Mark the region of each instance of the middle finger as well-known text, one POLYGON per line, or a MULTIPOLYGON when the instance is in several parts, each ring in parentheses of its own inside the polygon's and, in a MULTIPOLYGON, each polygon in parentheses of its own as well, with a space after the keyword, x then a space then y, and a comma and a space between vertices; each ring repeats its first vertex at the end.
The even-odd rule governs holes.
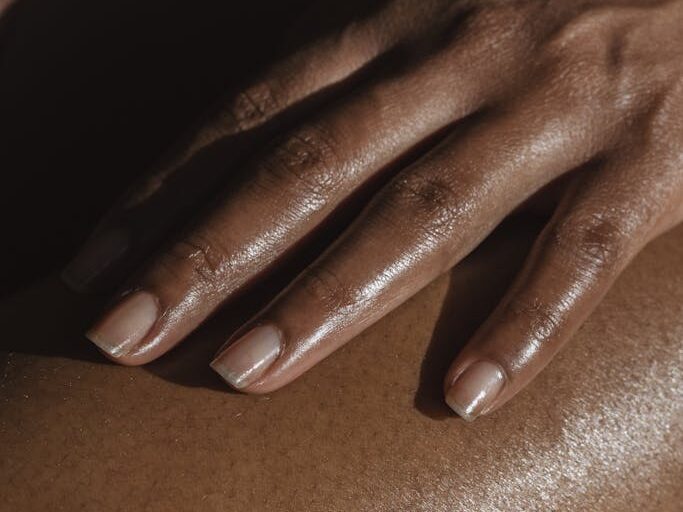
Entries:
POLYGON ((258 393, 270 392, 288 383, 407 299, 470 252, 509 213, 532 194, 558 176, 590 160, 605 144, 609 118, 581 100, 567 105, 566 110, 549 110, 542 99, 545 92, 541 86, 541 92, 533 93, 477 124, 466 137, 450 137, 394 179, 377 197, 336 243, 240 332, 241 336, 217 356, 212 365, 231 386, 244 391, 258 393))
POLYGON ((466 39, 453 50, 437 54, 420 65, 395 76, 377 79, 364 89, 341 100, 287 135, 250 166, 252 177, 238 188, 227 192, 213 210, 196 225, 154 258, 144 272, 129 284, 123 297, 89 332, 88 336, 109 356, 124 364, 142 364, 159 356, 177 343, 195 328, 223 302, 269 266, 321 223, 351 194, 371 178, 431 135, 477 109, 490 92, 482 70, 500 68, 493 60, 475 71, 467 65, 474 53, 466 39), (454 76, 443 71, 446 65, 469 71, 454 76))

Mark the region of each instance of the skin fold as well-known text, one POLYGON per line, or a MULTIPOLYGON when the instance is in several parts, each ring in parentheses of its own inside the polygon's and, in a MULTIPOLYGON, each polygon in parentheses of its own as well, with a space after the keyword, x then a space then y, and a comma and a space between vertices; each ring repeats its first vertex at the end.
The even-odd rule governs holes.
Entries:
MULTIPOLYGON (((371 6, 345 3, 349 20, 286 54, 238 93, 230 93, 175 148, 114 207, 63 274, 66 282, 83 291, 116 281, 120 287, 109 308, 87 334, 107 356, 124 365, 140 365, 157 358, 184 339, 226 301, 234 297, 334 219, 350 213, 353 220, 338 238, 256 317, 229 338, 210 365, 233 387, 248 393, 269 393, 292 381, 463 259, 502 221, 550 186, 558 185, 560 199, 523 268, 505 297, 455 360, 444 379, 444 398, 455 411, 468 421, 502 406, 538 374, 581 325, 629 262, 650 240, 683 221, 683 1, 505 1, 477 2, 393 0, 371 6)), ((292 32, 300 32, 323 15, 312 10, 292 32)))

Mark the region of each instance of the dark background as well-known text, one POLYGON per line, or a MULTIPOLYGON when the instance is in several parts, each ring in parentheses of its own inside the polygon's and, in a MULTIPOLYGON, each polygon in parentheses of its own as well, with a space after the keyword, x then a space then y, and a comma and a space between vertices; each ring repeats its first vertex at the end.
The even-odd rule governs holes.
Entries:
MULTIPOLYGON (((240 86, 268 59, 276 57, 287 29, 306 7, 310 0, 253 0, 246 2, 155 0, 144 1, 124 0, 115 2, 18 0, 9 10, 0 24, 0 227, 2 234, 0 257, 0 295, 62 267, 110 205, 132 179, 145 171, 181 133, 219 97, 240 86)), ((315 36, 321 25, 301 35, 301 41, 315 36)))

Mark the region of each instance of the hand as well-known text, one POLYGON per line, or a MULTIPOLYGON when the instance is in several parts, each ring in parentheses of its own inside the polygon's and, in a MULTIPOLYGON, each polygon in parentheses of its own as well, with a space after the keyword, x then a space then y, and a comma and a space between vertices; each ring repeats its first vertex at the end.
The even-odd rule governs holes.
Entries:
POLYGON ((344 233, 221 350, 211 366, 234 388, 251 393, 266 393, 286 385, 461 260, 507 216, 545 186, 565 177, 561 200, 521 272, 496 310, 454 361, 444 381, 447 404, 468 420, 504 405, 540 371, 584 321, 628 263, 647 242, 683 219, 683 1, 507 1, 473 2, 393 0, 360 15, 341 30, 291 54, 240 93, 229 97, 159 169, 130 192, 104 221, 64 275, 81 289, 138 261, 177 223, 215 194, 214 206, 128 280, 115 304, 87 334, 113 360, 133 366, 153 360, 181 341, 219 306, 276 263, 368 185, 389 178, 344 233), (283 129, 285 117, 295 124, 243 165, 246 178, 212 194, 244 147, 254 147, 261 134, 283 129))

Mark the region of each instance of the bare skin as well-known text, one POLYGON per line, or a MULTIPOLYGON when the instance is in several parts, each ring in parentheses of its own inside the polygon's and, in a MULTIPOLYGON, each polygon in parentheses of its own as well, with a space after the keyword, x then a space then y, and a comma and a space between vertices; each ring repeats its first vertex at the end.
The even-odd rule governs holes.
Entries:
POLYGON ((626 0, 457 2, 393 0, 359 16, 339 31, 289 55, 238 94, 229 96, 164 162, 117 204, 64 274, 75 288, 87 289, 110 276, 119 276, 145 257, 146 263, 126 279, 112 306, 87 334, 112 359, 127 366, 148 363, 175 346, 217 309, 323 224, 378 176, 391 176, 341 236, 245 327, 231 337, 210 364, 233 387, 247 393, 269 393, 292 381, 465 257, 508 215, 546 186, 561 179, 561 199, 518 278, 494 312, 452 364, 444 380, 445 401, 468 421, 502 406, 539 373, 590 314, 627 264, 650 240, 683 221, 683 1, 626 0), (217 185, 236 157, 236 138, 243 147, 259 148, 244 167, 246 179, 219 190, 217 185), (190 211, 207 210, 180 234, 170 234, 190 211), (267 146, 259 143, 259 133, 280 132, 267 146), (426 148, 420 158, 412 158, 415 148, 426 148), (319 97, 315 108, 299 108, 319 97), (282 117, 294 119, 283 129, 282 117))

